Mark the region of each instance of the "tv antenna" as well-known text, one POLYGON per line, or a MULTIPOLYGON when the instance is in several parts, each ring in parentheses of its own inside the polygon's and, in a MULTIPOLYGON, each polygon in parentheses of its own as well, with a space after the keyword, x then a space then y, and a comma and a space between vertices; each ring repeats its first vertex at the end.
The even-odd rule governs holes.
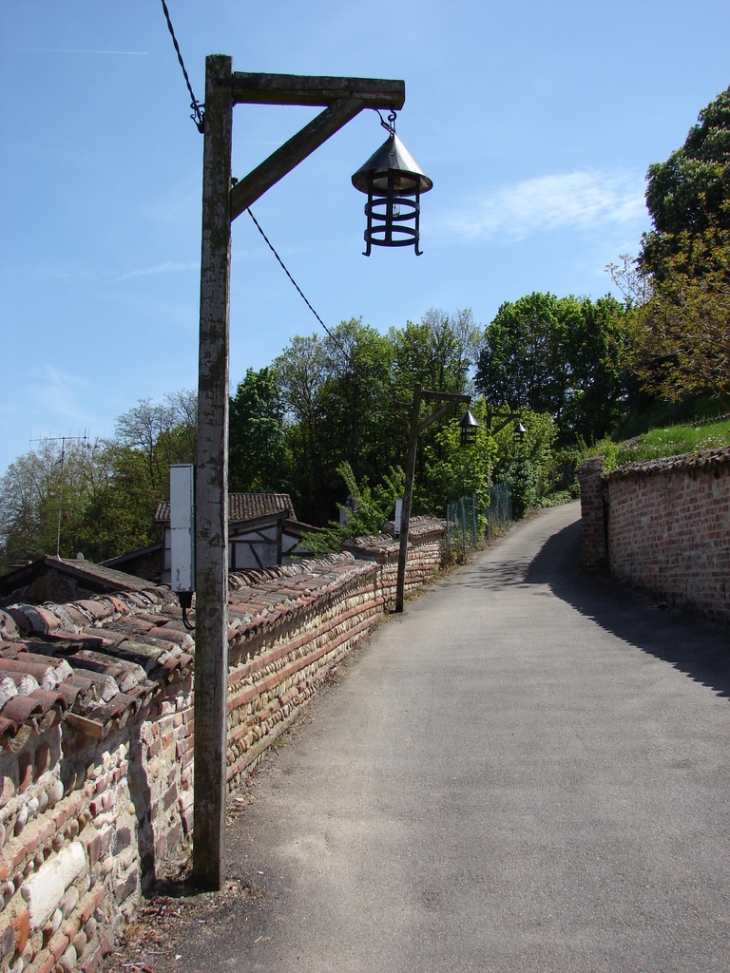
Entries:
POLYGON ((88 434, 80 436, 45 437, 35 440, 31 440, 31 442, 61 442, 62 446, 61 451, 61 459, 54 465, 60 465, 60 479, 57 524, 56 553, 56 559, 60 560, 60 546, 62 515, 63 487, 64 481, 65 451, 66 442, 77 441, 88 441, 88 434))

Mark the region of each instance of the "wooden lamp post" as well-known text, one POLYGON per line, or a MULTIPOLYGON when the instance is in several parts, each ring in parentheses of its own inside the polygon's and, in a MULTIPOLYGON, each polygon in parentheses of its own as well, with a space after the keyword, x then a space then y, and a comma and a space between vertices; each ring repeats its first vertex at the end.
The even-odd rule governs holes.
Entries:
POLYGON ((409 450, 406 463, 406 480, 401 514, 399 554, 397 576, 395 613, 402 613, 404 608, 405 580, 411 509, 418 437, 420 433, 446 414, 458 403, 470 403, 471 399, 470 395, 424 390, 420 383, 415 383, 411 415, 409 450), (430 401, 441 401, 445 403, 424 420, 420 420, 420 407, 423 400, 430 401))
POLYGON ((330 77, 312 77, 234 72, 230 56, 212 55, 206 58, 199 359, 198 445, 196 476, 196 535, 195 784, 193 878, 199 888, 218 889, 221 885, 225 821, 228 646, 228 426, 230 274, 231 222, 364 108, 399 110, 405 101, 404 81, 330 77), (321 106, 324 110, 234 186, 231 176, 233 106, 239 104, 321 106))

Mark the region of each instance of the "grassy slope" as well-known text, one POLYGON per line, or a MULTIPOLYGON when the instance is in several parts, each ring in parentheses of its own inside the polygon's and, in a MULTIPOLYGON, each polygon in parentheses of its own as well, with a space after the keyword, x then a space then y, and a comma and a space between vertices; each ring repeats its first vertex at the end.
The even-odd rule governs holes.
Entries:
POLYGON ((608 438, 599 441, 580 453, 580 462, 592 456, 602 455, 606 457, 606 471, 631 463, 730 445, 730 416, 709 422, 699 422, 675 425, 649 431, 640 436, 618 443, 608 438))

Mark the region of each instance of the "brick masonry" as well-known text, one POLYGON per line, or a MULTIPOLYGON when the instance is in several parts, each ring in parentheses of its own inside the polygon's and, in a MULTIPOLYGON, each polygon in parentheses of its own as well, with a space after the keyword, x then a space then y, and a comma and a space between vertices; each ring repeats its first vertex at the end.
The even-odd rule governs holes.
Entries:
POLYGON ((583 528, 583 566, 589 570, 607 565, 614 577, 645 589, 676 606, 696 610, 716 620, 730 621, 730 446, 698 453, 629 465, 604 476, 602 458, 590 460, 579 470, 583 528))
MULTIPOLYGON (((15 973, 94 973, 112 947, 122 921, 134 915, 141 892, 185 856, 192 836, 193 792, 194 674, 183 667, 160 680, 156 692, 130 701, 128 709, 113 708, 114 718, 103 722, 57 708, 0 737, 0 971, 15 973)), ((377 623, 393 601, 398 545, 389 535, 356 539, 350 552, 291 565, 230 575, 229 586, 229 678, 227 784, 233 794, 266 750, 289 725, 330 671, 377 623)), ((18 623, 29 618, 39 631, 42 623, 68 649, 72 640, 96 631, 112 657, 121 635, 110 628, 159 631, 163 622, 168 640, 175 611, 166 598, 152 591, 139 601, 104 598, 69 604, 11 608, 1 617, 3 644, 16 662, 31 654, 18 623)), ((405 590, 412 592, 440 570, 443 522, 416 518, 412 528, 405 590)))

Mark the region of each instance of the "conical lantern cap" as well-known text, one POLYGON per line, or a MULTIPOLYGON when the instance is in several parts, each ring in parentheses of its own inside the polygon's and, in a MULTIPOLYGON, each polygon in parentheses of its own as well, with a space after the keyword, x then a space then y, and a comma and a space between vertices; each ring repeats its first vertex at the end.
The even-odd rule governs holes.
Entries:
POLYGON ((466 413, 462 418, 459 423, 459 425, 462 429, 477 428, 481 425, 480 424, 473 415, 469 409, 466 413))
POLYGON ((355 188, 366 194, 385 194, 388 190, 388 174, 392 172, 393 180, 392 189, 399 194, 413 195, 429 191, 433 186, 433 182, 423 171, 395 133, 394 132, 352 177, 352 182, 355 188))
POLYGON ((476 442, 477 429, 480 425, 469 409, 459 422, 460 432, 460 437, 461 445, 465 447, 472 445, 476 442))

